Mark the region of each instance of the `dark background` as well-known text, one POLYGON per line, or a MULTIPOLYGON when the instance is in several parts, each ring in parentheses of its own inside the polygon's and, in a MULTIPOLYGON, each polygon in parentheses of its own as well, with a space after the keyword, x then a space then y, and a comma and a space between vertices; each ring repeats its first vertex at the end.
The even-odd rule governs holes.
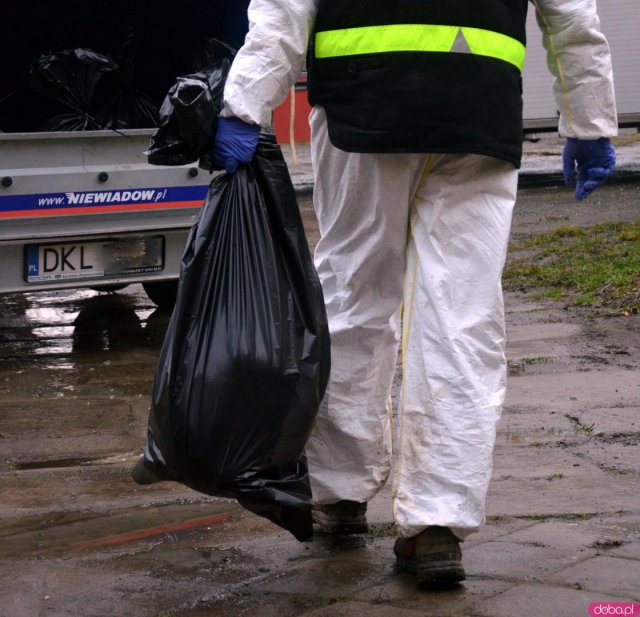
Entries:
POLYGON ((5 0, 2 4, 3 15, 0 19, 0 39, 2 46, 0 57, 0 131, 33 130, 43 112, 41 106, 25 88, 25 77, 31 64, 42 54, 83 47, 113 57, 121 53, 123 41, 129 36, 132 76, 131 85, 148 96, 158 107, 177 76, 192 73, 197 64, 196 60, 208 39, 214 37, 237 48, 242 44, 247 28, 247 7, 250 0, 183 0, 179 1, 121 0, 60 0, 52 1, 5 0))

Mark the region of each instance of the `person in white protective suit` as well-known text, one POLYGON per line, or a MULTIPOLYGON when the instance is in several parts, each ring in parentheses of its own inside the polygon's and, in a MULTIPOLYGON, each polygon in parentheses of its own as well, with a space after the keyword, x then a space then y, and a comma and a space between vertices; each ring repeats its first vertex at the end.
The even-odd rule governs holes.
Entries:
MULTIPOLYGON (((445 2, 366 0, 252 0, 249 9, 249 32, 231 67, 213 156, 229 172, 252 158, 260 127, 270 127, 272 110, 282 101, 308 60, 315 207, 321 235, 314 259, 323 286, 332 340, 332 370, 329 386, 307 449, 314 503, 314 519, 325 532, 352 533, 366 531, 366 506, 391 475, 392 420, 389 400, 400 340, 403 378, 398 412, 397 465, 394 471, 393 511, 399 534, 394 549, 399 566, 416 574, 420 585, 444 589, 464 579, 460 542, 482 526, 497 424, 506 392, 505 330, 501 279, 516 192, 522 145, 521 71, 524 63, 527 0, 453 0, 445 2)), ((535 7, 555 84, 560 134, 567 138, 564 155, 565 179, 576 184, 576 197, 581 200, 608 178, 616 161, 610 138, 618 132, 609 47, 599 27, 595 0, 535 0, 535 7)))

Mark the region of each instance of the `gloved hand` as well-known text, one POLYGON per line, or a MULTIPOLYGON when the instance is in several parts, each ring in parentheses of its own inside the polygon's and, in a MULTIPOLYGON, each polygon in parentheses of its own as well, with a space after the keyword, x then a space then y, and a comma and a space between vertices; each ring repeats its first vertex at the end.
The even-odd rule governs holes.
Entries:
POLYGON ((260 134, 260 126, 247 123, 235 117, 219 117, 213 148, 213 161, 216 168, 225 170, 230 173, 235 172, 241 163, 249 163, 255 154, 260 134))
POLYGON ((582 140, 568 137, 563 152, 563 173, 566 186, 576 184, 576 191, 575 195, 577 200, 582 200, 587 197, 596 189, 602 185, 613 172, 616 160, 614 148, 609 138, 602 138, 590 140, 582 140))

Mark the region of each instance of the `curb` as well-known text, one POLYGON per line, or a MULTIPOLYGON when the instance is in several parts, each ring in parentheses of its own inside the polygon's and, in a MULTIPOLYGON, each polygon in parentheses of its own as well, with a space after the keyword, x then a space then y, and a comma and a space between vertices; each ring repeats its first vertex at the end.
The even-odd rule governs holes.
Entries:
MULTIPOLYGON (((520 172, 518 182, 518 188, 533 188, 540 187, 565 186, 563 174, 559 172, 546 172, 520 172)), ((607 184, 623 184, 636 182, 640 182, 640 169, 617 169, 613 175, 607 180, 607 184)), ((313 194, 314 185, 313 181, 297 183, 294 188, 297 197, 307 197, 313 194)))
MULTIPOLYGON (((528 188, 558 186, 565 186, 563 174, 559 172, 546 172, 521 172, 519 175, 518 188, 528 188)), ((613 175, 607 180, 607 184, 622 184, 640 181, 640 169, 616 169, 613 175)))

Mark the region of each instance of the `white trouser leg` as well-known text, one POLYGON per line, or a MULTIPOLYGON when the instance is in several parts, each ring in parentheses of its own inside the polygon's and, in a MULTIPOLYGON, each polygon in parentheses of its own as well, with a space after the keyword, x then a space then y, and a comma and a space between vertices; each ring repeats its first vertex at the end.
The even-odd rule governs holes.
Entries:
POLYGON ((506 380, 504 312, 501 280, 517 186, 517 172, 511 165, 493 158, 474 155, 435 155, 430 157, 412 207, 407 260, 407 272, 403 324, 403 389, 400 406, 398 473, 395 486, 394 512, 401 535, 412 536, 431 524, 449 527, 462 539, 484 523, 484 506, 491 473, 495 432, 504 400, 506 380))
POLYGON ((334 148, 327 137, 324 112, 315 108, 311 116, 312 136, 312 153, 315 175, 314 203, 319 222, 321 238, 315 250, 315 262, 324 292, 332 344, 332 370, 327 391, 306 450, 309 464, 314 501, 321 504, 347 499, 358 501, 369 501, 384 484, 390 472, 391 452, 391 432, 389 402, 391 384, 396 365, 399 335, 399 310, 402 304, 410 196, 424 158, 420 155, 353 154, 334 148))
POLYGON ((399 466, 395 488, 394 511, 401 535, 413 535, 429 525, 450 526, 461 538, 479 527, 484 519, 484 502, 491 471, 491 455, 505 390, 504 323, 500 278, 504 262, 518 175, 511 165, 492 158, 472 155, 352 154, 333 148, 327 137, 324 113, 318 108, 312 112, 313 156, 316 179, 314 202, 321 232, 315 260, 325 296, 332 340, 332 372, 319 417, 307 447, 314 501, 321 504, 346 499, 368 502, 383 485, 390 471, 390 421, 388 403, 397 354, 399 314, 405 289, 403 358, 404 380, 400 409, 399 466))

